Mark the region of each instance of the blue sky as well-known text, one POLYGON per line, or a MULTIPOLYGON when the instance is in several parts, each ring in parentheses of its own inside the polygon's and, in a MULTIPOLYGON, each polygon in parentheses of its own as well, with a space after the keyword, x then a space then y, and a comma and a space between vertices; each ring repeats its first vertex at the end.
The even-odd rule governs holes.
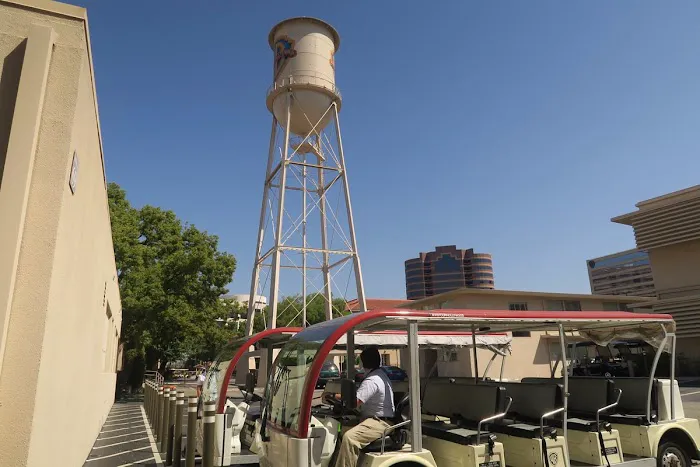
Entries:
POLYGON ((367 296, 387 298, 405 298, 403 261, 437 245, 452 244, 493 254, 496 288, 589 293, 585 259, 635 247, 632 228, 611 223, 609 218, 633 210, 637 201, 697 184, 700 167, 700 27, 700 2, 686 1, 667 3, 648 1, 582 2, 540 1, 516 2, 355 2, 113 1, 81 1, 88 9, 108 179, 122 185, 134 205, 151 204, 174 210, 181 218, 220 237, 221 247, 237 256, 238 266, 231 292, 248 292, 271 119, 264 100, 273 62, 266 35, 276 22, 290 16, 316 16, 334 24, 342 38, 336 58, 337 83, 344 95, 341 123, 367 296))

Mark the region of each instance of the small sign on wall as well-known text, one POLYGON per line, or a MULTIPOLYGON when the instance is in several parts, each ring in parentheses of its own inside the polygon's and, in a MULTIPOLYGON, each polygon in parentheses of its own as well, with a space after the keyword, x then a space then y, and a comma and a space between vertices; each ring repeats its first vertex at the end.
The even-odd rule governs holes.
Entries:
POLYGON ((69 186, 73 194, 75 194, 77 185, 78 173, 79 163, 78 158, 77 151, 74 151, 72 162, 71 170, 69 180, 69 186))

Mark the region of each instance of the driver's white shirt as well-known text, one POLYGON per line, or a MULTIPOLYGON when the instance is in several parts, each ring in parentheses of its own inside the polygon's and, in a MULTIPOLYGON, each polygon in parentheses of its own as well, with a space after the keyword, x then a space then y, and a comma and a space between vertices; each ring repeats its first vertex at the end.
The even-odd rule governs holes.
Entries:
POLYGON ((361 418, 364 419, 375 417, 394 417, 394 405, 393 392, 390 380, 384 371, 380 369, 375 369, 364 378, 357 391, 357 399, 362 402, 360 409, 361 418))

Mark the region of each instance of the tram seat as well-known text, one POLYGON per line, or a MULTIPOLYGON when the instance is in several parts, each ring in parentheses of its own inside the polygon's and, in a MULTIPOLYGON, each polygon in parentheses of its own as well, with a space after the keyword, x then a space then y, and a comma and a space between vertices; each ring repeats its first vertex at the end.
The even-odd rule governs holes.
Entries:
MULTIPOLYGON (((495 384, 505 388, 507 395, 511 397, 513 401, 508 415, 499 423, 495 423, 490 426, 491 431, 521 438, 540 438, 540 417, 547 412, 560 408, 563 404, 563 390, 560 384, 547 384, 520 382, 500 382, 495 384)), ((546 436, 554 436, 556 430, 552 425, 552 419, 546 419, 544 427, 546 436)))
MULTIPOLYGON (((444 380, 430 381, 424 393, 422 412, 428 415, 443 417, 449 417, 451 421, 423 421, 422 426, 422 431, 424 435, 463 445, 477 445, 477 429, 479 421, 499 413, 503 412, 506 398, 504 389, 496 385, 478 384, 455 384, 444 380)), ((490 433, 484 429, 481 434, 481 441, 488 440, 490 433)))
MULTIPOLYGON (((397 451, 402 449, 407 442, 408 436, 408 430, 409 426, 405 425, 389 433, 384 438, 380 438, 368 444, 362 451, 366 453, 373 452, 380 452, 382 449, 382 441, 384 441, 384 451, 397 451)), ((408 420, 410 416, 409 404, 410 398, 407 393, 395 406, 395 414, 393 420, 393 424, 397 424, 408 420)))
MULTIPOLYGON (((603 378, 570 378, 568 408, 567 427, 572 430, 594 432, 598 431, 595 420, 597 410, 614 402, 614 383, 610 380, 603 378)), ((564 380, 560 378, 523 378, 522 383, 545 384, 561 384, 564 380)), ((563 417, 558 417, 548 422, 558 427, 563 427, 563 417)))
POLYGON ((614 424, 641 426, 645 426, 657 421, 659 405, 658 387, 659 383, 657 379, 654 379, 652 384, 651 405, 651 420, 647 420, 646 411, 649 383, 649 379, 644 377, 616 377, 614 380, 615 387, 622 390, 620 401, 618 405, 612 414, 603 414, 601 418, 614 424))

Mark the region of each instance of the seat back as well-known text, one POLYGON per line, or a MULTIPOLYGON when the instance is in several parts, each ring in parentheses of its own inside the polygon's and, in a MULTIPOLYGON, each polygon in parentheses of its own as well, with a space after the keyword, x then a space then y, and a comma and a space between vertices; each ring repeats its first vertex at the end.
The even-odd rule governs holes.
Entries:
MULTIPOLYGON (((616 411, 623 414, 637 414, 639 415, 646 414, 647 401, 649 384, 649 379, 644 377, 619 377, 614 379, 614 387, 622 390, 619 404, 616 411)), ((655 379, 652 384, 652 389, 651 408, 652 414, 656 414, 658 410, 658 381, 655 379)))
MULTIPOLYGON (((610 404, 614 401, 614 383, 610 380, 604 378, 592 377, 570 377, 568 391, 569 391, 568 410, 572 413, 583 415, 595 415, 597 410, 610 404)), ((563 378, 523 378, 522 383, 555 384, 561 384, 563 388, 563 378)))
POLYGON ((540 417, 545 413, 554 410, 563 406, 563 390, 561 385, 548 382, 544 383, 534 382, 499 382, 498 385, 505 388, 506 394, 512 398, 512 404, 509 412, 518 420, 531 421, 539 423, 540 417))
POLYGON ((430 415, 459 418, 466 421, 477 422, 503 411, 505 396, 505 390, 498 385, 486 384, 458 384, 447 381, 431 381, 426 388, 422 405, 423 412, 430 415))

